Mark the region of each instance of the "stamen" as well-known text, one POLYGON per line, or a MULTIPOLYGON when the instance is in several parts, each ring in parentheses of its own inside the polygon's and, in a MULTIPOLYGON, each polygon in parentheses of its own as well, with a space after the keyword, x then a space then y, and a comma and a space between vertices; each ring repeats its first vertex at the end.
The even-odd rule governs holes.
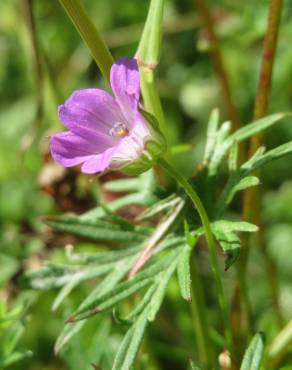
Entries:
POLYGON ((109 134, 112 136, 119 138, 123 138, 129 135, 129 131, 127 127, 124 123, 120 122, 116 122, 113 127, 110 129, 109 134))

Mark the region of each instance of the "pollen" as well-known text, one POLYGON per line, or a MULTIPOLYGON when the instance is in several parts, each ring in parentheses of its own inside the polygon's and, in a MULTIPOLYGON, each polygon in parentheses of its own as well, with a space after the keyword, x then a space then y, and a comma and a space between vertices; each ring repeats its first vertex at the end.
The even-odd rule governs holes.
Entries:
POLYGON ((129 130, 125 124, 121 122, 116 122, 113 127, 110 129, 109 134, 117 138, 123 138, 129 135, 129 130))

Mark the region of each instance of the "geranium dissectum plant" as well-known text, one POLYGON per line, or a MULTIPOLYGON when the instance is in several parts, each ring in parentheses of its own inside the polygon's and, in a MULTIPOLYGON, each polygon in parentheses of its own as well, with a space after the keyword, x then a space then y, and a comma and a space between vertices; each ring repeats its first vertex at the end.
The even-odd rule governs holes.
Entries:
POLYGON ((163 152, 165 145, 164 139, 153 121, 153 117, 139 109, 140 86, 138 66, 136 59, 122 58, 111 66, 110 82, 114 97, 102 90, 92 88, 75 91, 64 104, 59 107, 59 117, 63 124, 70 131, 54 134, 50 141, 51 150, 53 158, 63 166, 68 167, 82 164, 81 171, 88 174, 98 174, 113 170, 123 169, 136 173, 141 172, 151 167, 156 158, 163 152))

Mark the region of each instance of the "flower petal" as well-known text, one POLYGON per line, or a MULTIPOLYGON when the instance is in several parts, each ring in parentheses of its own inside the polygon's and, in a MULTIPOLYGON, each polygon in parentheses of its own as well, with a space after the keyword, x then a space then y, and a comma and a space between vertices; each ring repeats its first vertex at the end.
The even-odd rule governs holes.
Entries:
POLYGON ((109 170, 109 166, 112 159, 112 153, 113 153, 115 149, 111 148, 107 150, 104 153, 93 156, 84 162, 81 168, 81 172, 88 174, 94 174, 98 173, 105 172, 109 170))
POLYGON ((65 167, 69 167, 77 165, 89 159, 104 150, 101 144, 95 141, 90 141, 69 131, 56 134, 51 138, 50 143, 51 151, 53 159, 55 160, 65 167))
POLYGON ((134 125, 130 135, 122 139, 115 149, 112 153, 112 158, 109 167, 113 170, 119 169, 137 160, 141 156, 145 149, 145 143, 149 137, 151 139, 151 133, 149 129, 148 125, 143 116, 137 111, 135 119, 134 125))
POLYGON ((112 65, 111 70, 110 76, 111 86, 116 99, 128 123, 133 122, 133 118, 138 108, 138 105, 140 93, 140 86, 138 66, 136 59, 122 58, 112 65))
POLYGON ((74 92, 64 104, 59 107, 59 117, 65 127, 78 134, 80 134, 80 129, 89 131, 90 132, 100 132, 108 136, 111 127, 117 122, 123 122, 124 119, 118 104, 107 92, 99 89, 82 89, 74 92))

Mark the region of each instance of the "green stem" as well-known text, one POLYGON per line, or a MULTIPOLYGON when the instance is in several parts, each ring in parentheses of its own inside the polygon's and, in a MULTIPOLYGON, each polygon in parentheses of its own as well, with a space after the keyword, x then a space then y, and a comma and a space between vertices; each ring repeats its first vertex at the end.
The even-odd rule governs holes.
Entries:
POLYGON ((204 207, 199 197, 189 182, 180 174, 168 163, 165 160, 161 159, 157 162, 164 170, 180 184, 191 199, 201 219, 205 231, 208 247, 209 254, 211 262, 211 266, 216 286, 219 304, 221 311, 222 318, 224 327, 224 333, 227 346, 231 353, 233 353, 232 348, 232 343, 231 330, 228 311, 222 283, 220 273, 216 252, 215 242, 212 234, 211 225, 204 207))
POLYGON ((141 90, 143 98, 143 103, 145 110, 154 115, 159 123, 159 127, 167 142, 169 142, 168 134, 167 133, 168 131, 165 123, 165 119, 159 95, 157 89, 154 77, 154 73, 152 69, 148 68, 149 67, 140 66, 140 74, 141 90))
POLYGON ((192 296, 191 307, 193 323, 196 336, 198 351, 199 358, 201 359, 201 363, 205 368, 210 369, 214 366, 214 356, 211 345, 209 335, 206 311, 206 305, 203 292, 201 279, 199 274, 197 270, 197 265, 194 257, 191 266, 192 292, 192 296))
POLYGON ((88 16, 84 8, 78 0, 59 0, 59 1, 67 13, 75 27, 84 41, 91 53, 94 59, 106 80, 109 81, 110 77, 110 70, 111 66, 114 62, 113 57, 101 36, 89 17, 88 16))

